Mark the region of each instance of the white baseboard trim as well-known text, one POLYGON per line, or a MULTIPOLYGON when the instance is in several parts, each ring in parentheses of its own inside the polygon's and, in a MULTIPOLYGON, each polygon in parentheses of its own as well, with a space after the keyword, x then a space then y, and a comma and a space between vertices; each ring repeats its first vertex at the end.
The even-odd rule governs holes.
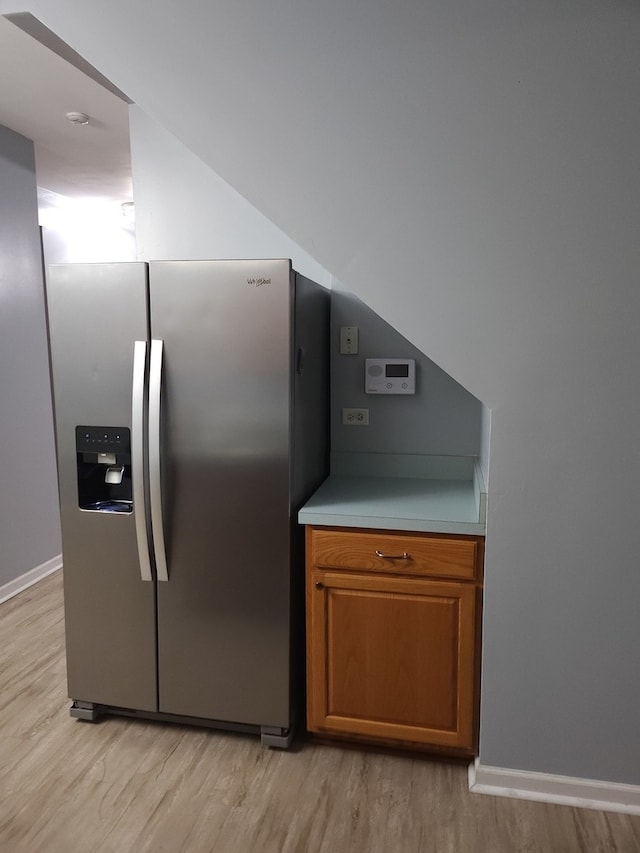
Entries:
POLYGON ((469 767, 469 790, 474 793, 486 794, 584 808, 640 815, 640 786, 603 781, 508 769, 482 765, 477 758, 469 767))
POLYGON ((0 587, 0 604, 15 596, 53 572, 62 568, 62 556, 61 554, 30 570, 0 587))

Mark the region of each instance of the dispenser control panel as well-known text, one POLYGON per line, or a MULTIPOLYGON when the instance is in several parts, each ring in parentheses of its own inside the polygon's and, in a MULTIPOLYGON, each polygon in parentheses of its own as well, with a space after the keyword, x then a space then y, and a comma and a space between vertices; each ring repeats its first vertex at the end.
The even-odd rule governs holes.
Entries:
POLYGON ((79 424, 76 428, 76 452, 105 453, 128 453, 130 448, 130 432, 128 427, 83 426, 79 424))
POLYGON ((370 394, 415 394, 415 359, 385 358, 367 358, 365 362, 365 393, 370 394))
POLYGON ((130 446, 130 429, 125 427, 77 425, 75 429, 78 497, 79 510, 112 514, 132 514, 133 508, 130 446))

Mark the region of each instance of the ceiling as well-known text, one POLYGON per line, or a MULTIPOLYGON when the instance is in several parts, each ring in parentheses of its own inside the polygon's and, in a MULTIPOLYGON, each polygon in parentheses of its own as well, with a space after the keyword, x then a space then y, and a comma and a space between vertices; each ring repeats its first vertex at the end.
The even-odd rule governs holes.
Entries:
POLYGON ((107 88, 108 81, 98 82, 87 74, 100 75, 84 62, 85 73, 76 66, 83 66, 82 58, 67 48, 67 58, 63 58, 65 45, 30 15, 17 15, 15 23, 0 15, 0 123, 34 141, 37 179, 39 189, 70 197, 98 197, 120 202, 132 201, 127 99, 113 87, 107 88), (73 111, 85 113, 91 117, 88 125, 76 126, 66 119, 66 114, 73 111))

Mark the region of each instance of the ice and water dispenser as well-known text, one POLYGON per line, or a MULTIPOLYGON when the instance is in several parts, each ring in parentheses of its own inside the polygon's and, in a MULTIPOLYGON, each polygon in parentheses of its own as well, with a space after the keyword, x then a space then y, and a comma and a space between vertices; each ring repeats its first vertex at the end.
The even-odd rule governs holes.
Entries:
POLYGON ((76 426, 76 449, 79 507, 84 510, 104 512, 131 513, 133 508, 132 495, 130 433, 129 428, 111 427, 76 426))

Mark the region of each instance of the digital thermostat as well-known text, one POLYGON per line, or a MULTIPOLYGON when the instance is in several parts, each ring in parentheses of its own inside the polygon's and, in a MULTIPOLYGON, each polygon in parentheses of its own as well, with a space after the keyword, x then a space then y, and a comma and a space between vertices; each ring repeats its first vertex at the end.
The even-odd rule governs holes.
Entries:
POLYGON ((371 358, 365 360, 365 393, 370 394, 415 394, 415 359, 385 358, 371 358))

